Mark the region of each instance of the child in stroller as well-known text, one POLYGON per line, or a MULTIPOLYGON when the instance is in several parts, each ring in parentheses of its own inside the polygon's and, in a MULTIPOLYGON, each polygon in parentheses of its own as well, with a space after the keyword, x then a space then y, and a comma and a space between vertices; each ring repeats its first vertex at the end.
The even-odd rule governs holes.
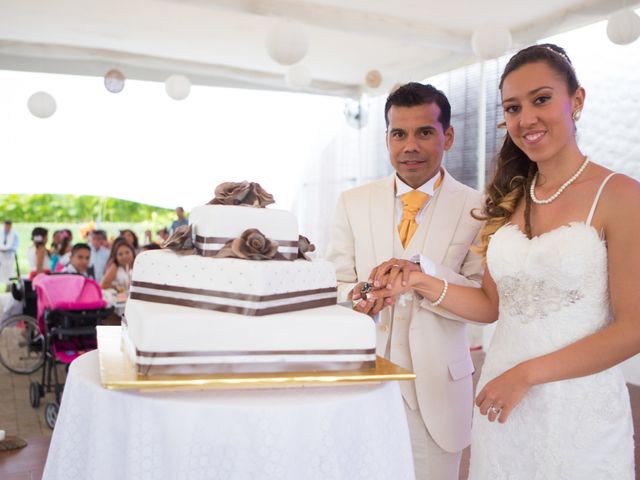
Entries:
POLYGON ((69 364, 80 355, 97 347, 96 340, 96 326, 101 324, 112 312, 113 308, 107 308, 99 285, 92 279, 77 274, 53 274, 51 275, 38 275, 33 281, 38 300, 37 311, 38 326, 44 337, 44 364, 42 374, 42 382, 31 382, 29 392, 31 405, 37 409, 45 392, 55 392, 55 402, 48 403, 45 408, 45 420, 50 428, 54 427, 61 399, 63 386, 59 379, 56 367, 58 363, 69 364))

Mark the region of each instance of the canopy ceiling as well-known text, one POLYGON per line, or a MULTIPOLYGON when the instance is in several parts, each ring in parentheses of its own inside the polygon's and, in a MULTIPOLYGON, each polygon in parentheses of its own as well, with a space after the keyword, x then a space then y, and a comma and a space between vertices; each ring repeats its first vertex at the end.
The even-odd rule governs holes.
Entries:
POLYGON ((474 28, 487 23, 498 23, 510 29, 516 47, 609 17, 614 11, 639 6, 639 1, 607 0, 539 0, 532 2, 505 0, 480 1, 468 0, 176 0, 65 0, 0 0, 0 68, 7 69, 102 76, 109 68, 118 67, 131 79, 163 80, 171 73, 186 73, 195 84, 287 90, 284 75, 287 68, 270 59, 265 47, 265 39, 270 28, 279 18, 293 19, 307 25, 310 48, 302 63, 310 69, 314 81, 306 91, 335 95, 358 96, 367 72, 377 68, 382 74, 387 88, 400 81, 418 80, 476 61, 469 44, 474 28))

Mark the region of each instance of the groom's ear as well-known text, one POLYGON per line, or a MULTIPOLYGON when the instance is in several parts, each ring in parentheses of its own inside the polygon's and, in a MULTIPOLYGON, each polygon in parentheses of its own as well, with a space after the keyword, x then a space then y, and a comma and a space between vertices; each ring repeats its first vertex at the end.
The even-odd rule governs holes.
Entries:
POLYGON ((450 125, 444 132, 445 139, 444 150, 447 151, 452 147, 454 142, 455 136, 454 129, 452 125, 450 125))

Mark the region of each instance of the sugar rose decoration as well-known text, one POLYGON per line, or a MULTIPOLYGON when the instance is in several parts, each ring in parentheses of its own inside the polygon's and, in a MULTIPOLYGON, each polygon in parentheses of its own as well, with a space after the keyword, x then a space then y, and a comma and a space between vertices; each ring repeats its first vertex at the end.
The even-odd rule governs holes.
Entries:
POLYGON ((277 255, 278 243, 269 239, 257 229, 249 229, 244 231, 241 236, 232 240, 228 241, 216 256, 220 258, 229 257, 254 260, 268 260, 272 259, 277 255))
POLYGON ((162 243, 161 247, 163 248, 170 249, 179 253, 190 254, 195 251, 192 239, 192 225, 184 225, 175 229, 169 238, 162 243))
POLYGON ((242 182, 226 182, 217 186, 215 190, 215 197, 207 204, 218 205, 244 205, 262 208, 274 203, 273 196, 267 192, 257 183, 253 182, 244 181, 242 182))
POLYGON ((311 258, 307 256, 306 253, 315 251, 315 245, 311 243, 309 239, 303 235, 299 235, 298 244, 298 258, 308 260, 311 258))

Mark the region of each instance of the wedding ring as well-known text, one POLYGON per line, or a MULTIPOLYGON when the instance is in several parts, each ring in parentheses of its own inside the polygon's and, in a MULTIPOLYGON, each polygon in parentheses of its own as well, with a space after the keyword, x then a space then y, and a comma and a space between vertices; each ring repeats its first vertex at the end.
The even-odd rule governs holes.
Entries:
POLYGON ((501 408, 498 408, 493 405, 491 405, 488 410, 490 413, 494 413, 496 415, 500 414, 501 410, 501 408))

